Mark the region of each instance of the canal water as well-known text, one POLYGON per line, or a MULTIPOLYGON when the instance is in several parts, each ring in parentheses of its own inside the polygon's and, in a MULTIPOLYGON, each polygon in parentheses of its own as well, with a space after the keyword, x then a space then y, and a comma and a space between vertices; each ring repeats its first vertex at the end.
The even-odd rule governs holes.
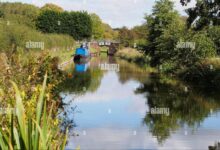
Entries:
POLYGON ((70 127, 70 132, 66 149, 74 149, 79 148, 82 150, 137 150, 152 149, 181 150, 190 149, 197 150, 209 149, 208 146, 214 146, 220 139, 220 94, 218 91, 206 90, 202 87, 196 86, 193 88, 179 81, 166 77, 159 77, 149 73, 148 69, 144 69, 134 64, 118 59, 104 57, 100 57, 83 64, 77 64, 71 63, 65 69, 69 78, 62 83, 62 91, 60 94, 63 100, 63 106, 60 110, 59 116, 62 120, 61 128, 70 127))

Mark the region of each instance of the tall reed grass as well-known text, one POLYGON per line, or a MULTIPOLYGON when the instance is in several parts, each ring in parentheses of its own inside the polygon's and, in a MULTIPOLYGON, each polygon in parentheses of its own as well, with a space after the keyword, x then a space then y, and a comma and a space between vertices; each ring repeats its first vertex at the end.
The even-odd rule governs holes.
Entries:
POLYGON ((44 100, 45 94, 47 78, 47 75, 45 75, 43 84, 38 99, 35 115, 31 116, 26 112, 25 107, 22 101, 21 94, 16 84, 12 82, 13 87, 15 91, 15 97, 16 101, 15 108, 15 113, 7 114, 9 119, 9 126, 4 130, 0 127, 0 149, 5 150, 12 150, 16 149, 27 150, 55 150, 53 149, 61 150, 65 150, 66 140, 67 142, 68 129, 65 134, 60 133, 59 125, 54 126, 53 122, 52 113, 53 106, 50 107, 49 114, 47 111, 47 106, 45 98, 44 100))

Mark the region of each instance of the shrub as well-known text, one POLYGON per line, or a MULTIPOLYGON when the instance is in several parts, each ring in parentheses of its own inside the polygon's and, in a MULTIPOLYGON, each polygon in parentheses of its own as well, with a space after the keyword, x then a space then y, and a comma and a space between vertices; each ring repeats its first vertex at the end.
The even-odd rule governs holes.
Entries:
MULTIPOLYGON (((216 48, 214 43, 206 34, 202 33, 197 33, 193 36, 192 37, 192 42, 195 42, 195 48, 194 50, 186 49, 185 55, 188 56, 189 57, 180 57, 183 63, 186 62, 189 64, 195 64, 195 62, 197 62, 203 59, 213 57, 216 55, 216 48)), ((183 56, 185 56, 184 55, 180 55, 183 56)))
POLYGON ((211 40, 212 38, 212 42, 213 40, 217 49, 217 53, 220 54, 220 26, 215 26, 208 29, 208 35, 210 38, 211 40))

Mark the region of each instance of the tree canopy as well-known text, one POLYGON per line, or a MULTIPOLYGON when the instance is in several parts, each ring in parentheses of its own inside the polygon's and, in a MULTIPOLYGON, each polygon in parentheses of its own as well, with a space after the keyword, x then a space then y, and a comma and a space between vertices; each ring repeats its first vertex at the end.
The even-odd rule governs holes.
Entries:
POLYGON ((71 35, 74 39, 79 40, 90 38, 92 35, 92 21, 88 13, 86 12, 66 12, 68 11, 63 12, 59 12, 51 10, 46 10, 42 12, 37 19, 36 24, 37 28, 43 32, 46 33, 60 33, 67 34, 71 35))
POLYGON ((63 12, 64 11, 62 7, 56 5, 51 3, 48 3, 44 5, 41 9, 41 11, 50 10, 59 12, 63 12))
POLYGON ((94 39, 102 39, 104 36, 104 27, 102 21, 99 16, 93 13, 91 14, 90 15, 92 22, 92 34, 94 39))
POLYGON ((177 20, 179 16, 177 12, 177 11, 174 10, 174 3, 169 0, 158 0, 160 1, 156 1, 156 3, 154 7, 153 8, 153 13, 150 15, 148 15, 146 16, 147 26, 149 33, 147 39, 149 42, 149 43, 145 52, 149 54, 152 58, 152 65, 155 66, 155 65, 160 63, 160 58, 156 55, 157 53, 157 45, 156 40, 162 35, 164 30, 168 28, 168 26, 177 20))
MULTIPOLYGON (((213 26, 220 25, 220 1, 218 0, 199 0, 201 1, 197 1, 196 6, 188 9, 186 11, 189 16, 187 20, 188 26, 189 27, 191 27, 192 24, 193 26, 196 30, 200 30, 206 26, 213 25, 213 26)), ((182 5, 187 5, 190 1, 191 0, 181 0, 182 5)))

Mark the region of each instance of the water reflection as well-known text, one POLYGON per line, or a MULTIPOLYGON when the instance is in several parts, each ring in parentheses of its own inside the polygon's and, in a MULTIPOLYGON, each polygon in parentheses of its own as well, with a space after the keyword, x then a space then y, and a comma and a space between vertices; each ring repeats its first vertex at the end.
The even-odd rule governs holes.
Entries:
POLYGON ((170 116, 162 115, 156 115, 149 113, 146 114, 144 121, 149 128, 153 135, 157 137, 158 141, 161 143, 169 137, 171 133, 175 131, 180 128, 183 128, 187 126, 192 129, 195 130, 199 128, 206 117, 218 111, 220 107, 219 101, 210 97, 204 97, 195 92, 191 89, 186 91, 184 87, 174 81, 165 78, 154 77, 151 78, 151 82, 145 83, 140 86, 136 91, 136 93, 148 93, 146 97, 149 108, 169 108, 170 112, 170 116))
POLYGON ((89 63, 77 63, 76 62, 75 67, 76 72, 86 72, 89 66, 89 63))
POLYGON ((74 66, 69 72, 72 76, 62 83, 61 82, 63 102, 65 105, 60 116, 67 123, 73 120, 75 128, 70 132, 80 136, 70 136, 67 149, 73 149, 79 146, 83 149, 165 149, 208 149, 208 145, 213 145, 213 141, 218 140, 220 133, 220 113, 219 111, 220 105, 219 101, 212 96, 208 96, 204 94, 200 94, 199 89, 194 90, 188 86, 186 91, 186 85, 178 81, 164 77, 163 78, 151 75, 146 71, 135 65, 127 62, 110 58, 96 58, 90 62, 90 67, 84 72, 77 72, 74 66), (104 71, 99 68, 99 63, 116 63, 120 65, 120 71, 104 71), (169 116, 163 115, 156 115, 149 113, 151 108, 160 107, 169 108, 169 116))

